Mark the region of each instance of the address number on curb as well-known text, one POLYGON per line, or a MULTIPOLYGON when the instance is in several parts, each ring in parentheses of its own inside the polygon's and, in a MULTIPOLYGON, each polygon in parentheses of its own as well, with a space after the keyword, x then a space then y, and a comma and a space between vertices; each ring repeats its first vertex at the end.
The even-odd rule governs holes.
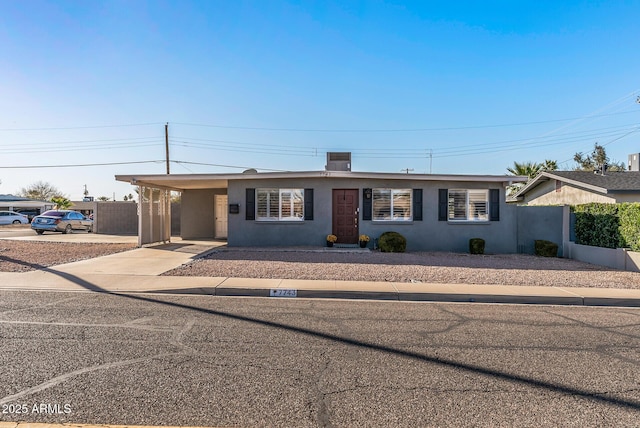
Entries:
POLYGON ((295 289, 270 289, 270 297, 297 297, 297 290, 295 289))

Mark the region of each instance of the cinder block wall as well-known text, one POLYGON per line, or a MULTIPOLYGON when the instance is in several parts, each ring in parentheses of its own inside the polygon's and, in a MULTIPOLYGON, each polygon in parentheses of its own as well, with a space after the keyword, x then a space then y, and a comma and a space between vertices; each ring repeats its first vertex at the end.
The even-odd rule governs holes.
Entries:
POLYGON ((94 214, 94 233, 111 234, 136 235, 138 232, 138 226, 137 203, 131 202, 109 201, 111 202, 97 202, 94 214))
POLYGON ((517 229, 518 253, 534 254, 534 244, 535 240, 547 240, 556 243, 559 247, 559 255, 562 256, 563 252, 562 246, 563 242, 562 226, 563 222, 563 206, 517 206, 517 229))

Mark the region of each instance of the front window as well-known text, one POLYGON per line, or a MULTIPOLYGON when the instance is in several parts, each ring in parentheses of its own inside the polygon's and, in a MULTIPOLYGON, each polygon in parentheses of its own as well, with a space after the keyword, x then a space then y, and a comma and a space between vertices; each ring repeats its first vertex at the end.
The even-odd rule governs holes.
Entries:
POLYGON ((373 189, 373 221, 408 221, 412 220, 412 193, 411 189, 373 189))
POLYGON ((488 190, 457 190, 449 190, 448 197, 448 219, 454 221, 488 221, 488 190))
POLYGON ((257 189, 256 193, 257 205, 257 219, 265 221, 301 221, 304 217, 304 189, 257 189))

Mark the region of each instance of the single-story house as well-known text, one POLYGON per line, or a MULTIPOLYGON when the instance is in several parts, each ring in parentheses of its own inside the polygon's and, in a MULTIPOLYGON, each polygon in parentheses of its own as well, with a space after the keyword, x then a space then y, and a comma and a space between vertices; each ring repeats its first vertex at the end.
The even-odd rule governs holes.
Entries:
POLYGON ((506 204, 505 188, 514 182, 525 182, 527 177, 482 175, 445 175, 362 172, 351 171, 350 153, 328 153, 326 170, 316 171, 258 173, 254 169, 242 173, 214 174, 117 175, 116 180, 139 186, 139 244, 170 240, 170 191, 181 191, 180 231, 183 239, 226 239, 229 246, 323 246, 329 233, 336 235, 340 245, 356 245, 360 234, 371 236, 371 245, 385 231, 396 231, 407 237, 407 250, 468 251, 468 239, 477 237, 486 239, 486 251, 496 253, 517 253, 517 221, 514 208, 506 204))
POLYGON ((51 209, 56 205, 51 202, 35 200, 24 197, 21 197, 9 194, 0 194, 0 210, 21 212, 29 216, 30 219, 35 216, 47 210, 51 209))
POLYGON ((597 173, 586 171, 546 171, 540 173, 523 187, 509 198, 509 202, 515 202, 528 205, 575 205, 595 202, 606 203, 640 202, 640 171, 629 171, 597 173))

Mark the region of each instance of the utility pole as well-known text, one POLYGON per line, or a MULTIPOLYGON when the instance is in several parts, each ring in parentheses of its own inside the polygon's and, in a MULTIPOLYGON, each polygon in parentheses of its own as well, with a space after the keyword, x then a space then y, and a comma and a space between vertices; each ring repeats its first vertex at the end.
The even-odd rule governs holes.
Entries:
POLYGON ((168 121, 165 125, 165 140, 166 160, 166 174, 170 174, 170 170, 169 151, 168 128, 168 121))
POLYGON ((405 169, 401 169, 401 171, 406 172, 408 175, 410 171, 414 171, 414 169, 406 168, 405 169))

